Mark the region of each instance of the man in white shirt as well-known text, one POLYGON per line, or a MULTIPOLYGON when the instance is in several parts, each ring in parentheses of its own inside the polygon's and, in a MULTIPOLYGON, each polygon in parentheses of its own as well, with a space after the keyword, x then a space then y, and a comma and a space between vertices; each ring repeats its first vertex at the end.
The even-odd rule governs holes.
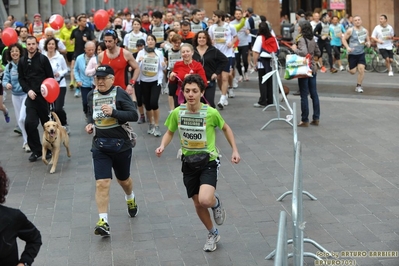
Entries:
POLYGON ((123 30, 128 33, 132 31, 132 25, 133 21, 132 20, 132 16, 130 12, 127 12, 125 15, 125 19, 123 21, 122 30, 123 30))
POLYGON ((372 33, 371 39, 376 42, 380 53, 385 60, 386 66, 389 71, 388 76, 393 76, 392 65, 391 67, 391 62, 393 62, 393 54, 392 47, 393 49, 392 40, 394 36, 394 31, 392 27, 387 22, 387 16, 383 14, 383 15, 380 16, 379 21, 380 24, 375 27, 372 33))
POLYGON ((209 27, 208 32, 212 41, 214 46, 222 52, 229 59, 229 63, 219 76, 217 77, 218 85, 222 94, 220 100, 217 105, 221 109, 228 105, 227 94, 229 80, 230 78, 230 84, 233 78, 232 72, 233 73, 235 61, 235 57, 233 49, 234 44, 237 40, 237 32, 235 28, 224 22, 226 14, 225 11, 217 10, 213 12, 212 20, 216 23, 209 27))

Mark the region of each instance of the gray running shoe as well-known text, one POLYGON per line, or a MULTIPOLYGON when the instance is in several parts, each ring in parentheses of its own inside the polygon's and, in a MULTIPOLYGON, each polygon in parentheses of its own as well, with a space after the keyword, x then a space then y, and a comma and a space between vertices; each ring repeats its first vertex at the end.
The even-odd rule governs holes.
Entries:
POLYGON ((203 250, 207 252, 211 252, 215 251, 217 247, 216 243, 218 243, 220 239, 220 236, 217 230, 217 228, 215 233, 208 233, 207 241, 206 242, 204 246, 203 250))
POLYGON ((139 121, 138 119, 138 124, 142 124, 146 122, 145 120, 145 116, 140 116, 139 121))
POLYGON ((160 131, 159 126, 155 126, 154 129, 154 133, 152 134, 156 137, 160 137, 162 135, 160 131))
POLYGON ((149 127, 147 131, 148 134, 154 134, 154 125, 153 124, 149 124, 149 127))
POLYGON ((215 196, 218 200, 219 204, 219 206, 215 208, 212 208, 214 219, 215 223, 218 225, 222 225, 224 222, 226 217, 226 213, 219 196, 215 191, 215 196))

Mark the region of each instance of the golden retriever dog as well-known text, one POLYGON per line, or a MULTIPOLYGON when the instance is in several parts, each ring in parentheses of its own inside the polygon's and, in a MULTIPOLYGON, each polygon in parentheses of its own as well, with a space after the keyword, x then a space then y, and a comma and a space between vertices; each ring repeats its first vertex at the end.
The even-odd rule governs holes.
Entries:
POLYGON ((69 146, 69 137, 65 129, 62 125, 56 113, 51 112, 52 116, 54 117, 55 121, 49 121, 44 124, 44 129, 42 143, 42 160, 46 165, 53 164, 51 168, 50 173, 54 173, 55 172, 59 157, 61 145, 61 142, 66 148, 68 157, 71 157, 69 146), (46 159, 47 150, 52 150, 52 157, 49 163, 46 159))

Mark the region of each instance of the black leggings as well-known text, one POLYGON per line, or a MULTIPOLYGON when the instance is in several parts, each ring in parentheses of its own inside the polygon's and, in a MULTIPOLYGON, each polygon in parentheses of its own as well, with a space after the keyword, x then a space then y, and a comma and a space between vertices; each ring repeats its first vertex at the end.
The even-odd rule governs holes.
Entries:
POLYGON ((248 57, 249 45, 245 45, 247 46, 238 46, 238 53, 235 53, 236 65, 237 70, 240 76, 244 75, 243 74, 242 72, 241 59, 241 57, 243 62, 244 68, 244 73, 247 73, 248 67, 248 57))
POLYGON ((333 61, 331 48, 330 41, 321 41, 319 38, 318 45, 321 53, 320 58, 323 56, 323 49, 325 48, 328 55, 328 59, 330 67, 331 68, 333 68, 333 61))
POLYGON ((141 92, 142 94, 144 104, 147 111, 156 110, 160 107, 159 106, 158 104, 161 90, 161 85, 158 85, 158 81, 148 82, 146 82, 140 81, 141 92))
MULTIPOLYGON (((214 101, 215 97, 216 86, 216 82, 214 81, 210 81, 212 82, 208 83, 208 87, 205 90, 204 97, 208 102, 211 107, 216 108, 214 101)), ((202 97, 201 102, 206 103, 207 103, 202 97)))
POLYGON ((67 115, 64 109, 65 100, 66 90, 67 90, 66 87, 60 87, 60 93, 55 102, 54 101, 55 112, 59 118, 61 123, 63 126, 67 125, 67 115))

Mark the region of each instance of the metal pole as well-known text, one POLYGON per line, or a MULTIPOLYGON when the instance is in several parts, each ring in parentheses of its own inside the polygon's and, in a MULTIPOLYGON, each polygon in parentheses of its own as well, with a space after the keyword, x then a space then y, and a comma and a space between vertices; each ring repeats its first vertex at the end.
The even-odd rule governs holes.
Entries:
POLYGON ((271 122, 276 121, 284 121, 290 125, 292 126, 292 123, 290 121, 292 117, 291 117, 293 112, 285 95, 278 70, 278 61, 277 57, 273 52, 272 54, 272 72, 268 73, 263 77, 262 82, 263 84, 269 78, 273 78, 273 95, 274 103, 265 107, 263 110, 264 111, 271 107, 275 106, 276 108, 277 114, 277 118, 274 118, 268 121, 260 130, 262 130, 268 126, 271 122), (285 110, 287 109, 280 105, 279 98, 279 89, 283 97, 283 98, 287 106, 287 107, 291 113, 291 115, 288 115, 287 118, 281 118, 280 113, 280 109, 281 107, 284 111, 285 110))
POLYGON ((301 166, 301 144, 298 140, 295 155, 294 180, 293 186, 292 203, 292 210, 293 232, 293 257, 295 266, 303 266, 303 232, 300 228, 303 222, 302 219, 302 194, 300 190, 301 188, 301 184, 300 180, 302 167, 301 166))
POLYGON ((279 227, 277 239, 276 253, 275 258, 274 266, 287 266, 288 264, 287 242, 286 218, 286 212, 281 210, 280 214, 279 223, 279 227))

